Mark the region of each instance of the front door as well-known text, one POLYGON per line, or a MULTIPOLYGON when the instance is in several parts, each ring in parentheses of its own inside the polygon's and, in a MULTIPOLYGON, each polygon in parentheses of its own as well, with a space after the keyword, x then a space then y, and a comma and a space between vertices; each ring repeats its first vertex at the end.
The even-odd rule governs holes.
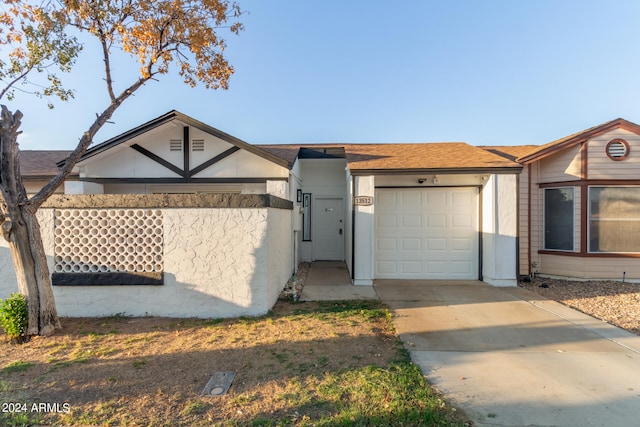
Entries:
POLYGON ((333 260, 344 261, 344 217, 343 199, 339 198, 316 198, 314 203, 315 207, 313 214, 313 256, 314 260, 333 260))

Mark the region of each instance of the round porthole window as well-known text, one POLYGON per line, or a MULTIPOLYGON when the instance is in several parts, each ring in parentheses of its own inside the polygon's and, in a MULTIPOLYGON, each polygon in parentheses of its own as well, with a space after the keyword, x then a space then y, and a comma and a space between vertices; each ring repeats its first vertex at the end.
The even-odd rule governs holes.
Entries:
POLYGON ((612 160, 616 161, 620 161, 624 160, 629 157, 630 151, 630 147, 626 140, 620 139, 612 139, 606 146, 606 153, 608 157, 612 160))

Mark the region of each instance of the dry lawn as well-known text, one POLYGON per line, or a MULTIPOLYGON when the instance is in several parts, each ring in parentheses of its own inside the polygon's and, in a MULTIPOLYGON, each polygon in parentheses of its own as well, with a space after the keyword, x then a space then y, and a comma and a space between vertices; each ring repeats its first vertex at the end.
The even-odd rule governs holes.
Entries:
MULTIPOLYGON (((374 408, 340 409, 341 401, 358 400, 356 393, 360 381, 369 382, 385 373, 404 353, 391 325, 388 311, 378 303, 299 303, 279 302, 267 317, 226 320, 212 320, 114 317, 99 319, 62 319, 64 330, 49 338, 35 338, 23 345, 0 343, 1 401, 5 410, 0 416, 0 425, 37 424, 139 426, 250 425, 393 425, 389 422, 375 423, 365 416, 356 414, 374 408), (199 397, 212 373, 232 370, 237 374, 228 394, 216 397, 199 397), (33 403, 51 404, 41 412, 34 411, 33 403), (25 404, 26 413, 15 412, 17 406, 9 407, 12 403, 25 404)), ((429 403, 411 402, 405 391, 390 391, 383 381, 374 404, 364 399, 362 405, 389 409, 399 397, 420 409, 435 414, 436 420, 409 422, 403 425, 459 425, 454 421, 447 423, 455 409, 447 407, 435 394, 429 403)), ((418 371, 412 387, 428 388, 418 371)))

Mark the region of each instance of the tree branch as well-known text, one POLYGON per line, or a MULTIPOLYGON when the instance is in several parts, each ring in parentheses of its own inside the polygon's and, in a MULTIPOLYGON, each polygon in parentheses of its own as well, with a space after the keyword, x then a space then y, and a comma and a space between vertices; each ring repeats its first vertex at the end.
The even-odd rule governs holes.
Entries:
POLYGON ((16 83, 26 77, 33 69, 33 67, 29 67, 31 68, 28 68, 22 73, 13 80, 7 84, 5 88, 0 92, 0 99, 2 99, 6 93, 10 91, 16 83))
POLYGON ((107 45, 106 37, 101 28, 99 37, 101 42, 103 53, 103 57, 105 69, 105 78, 107 86, 107 90, 112 104, 116 100, 114 91, 113 90, 113 82, 111 73, 110 58, 109 48, 107 45))
POLYGON ((96 119, 89 129, 84 133, 75 149, 66 159, 65 163, 56 176, 49 181, 44 187, 29 200, 30 209, 37 210, 55 191, 64 181, 68 175, 72 172, 75 165, 84 154, 93 141, 94 136, 111 117, 120 105, 136 91, 155 75, 151 74, 148 78, 140 78, 133 84, 126 89, 112 101, 108 108, 103 111, 96 119))

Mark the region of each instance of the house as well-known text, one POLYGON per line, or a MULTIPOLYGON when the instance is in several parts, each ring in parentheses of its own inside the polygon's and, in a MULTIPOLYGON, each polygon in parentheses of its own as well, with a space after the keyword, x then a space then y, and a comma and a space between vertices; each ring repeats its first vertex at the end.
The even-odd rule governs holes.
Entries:
POLYGON ((383 144, 272 145, 254 146, 177 112, 173 111, 90 149, 78 164, 79 180, 66 183, 65 194, 239 193, 244 194, 270 194, 293 202, 296 208, 293 213, 291 236, 294 266, 300 261, 339 260, 346 262, 355 284, 371 285, 374 279, 481 279, 498 284, 515 284, 514 262, 505 263, 505 257, 514 255, 516 217, 505 212, 516 212, 514 195, 521 165, 466 143, 383 144), (500 215, 496 207, 511 204, 500 215))
POLYGON ((640 280, 640 126, 619 118, 535 148, 526 153, 517 153, 516 161, 524 166, 520 177, 519 254, 520 276, 533 273, 582 279, 640 280))
MULTIPOLYGON (((633 150, 640 142, 638 127, 621 119, 540 147, 477 147, 462 143, 274 145, 252 145, 174 110, 88 150, 76 166, 76 174, 64 183, 64 195, 54 196, 40 211, 59 309, 63 315, 116 314, 214 317, 264 313, 274 304, 279 292, 300 261, 330 260, 345 261, 354 285, 372 286, 374 280, 393 279, 483 280, 496 286, 514 286, 519 276, 534 273, 582 277, 593 259, 621 262, 629 277, 640 274, 632 263, 633 242, 610 240, 611 230, 625 222, 619 238, 633 231, 633 186, 633 150), (574 265, 576 270, 558 269, 561 263, 574 265), (612 211, 624 216, 611 220, 612 211)), ((31 164, 35 157, 21 159, 27 166, 51 175, 51 168, 31 164)), ((0 271, 12 267, 0 246, 0 271)), ((0 290, 3 295, 15 290, 15 283, 7 279, 0 290)), ((33 172, 24 178, 36 187, 43 177, 33 172)), ((52 152, 50 161, 65 153, 52 152)))

